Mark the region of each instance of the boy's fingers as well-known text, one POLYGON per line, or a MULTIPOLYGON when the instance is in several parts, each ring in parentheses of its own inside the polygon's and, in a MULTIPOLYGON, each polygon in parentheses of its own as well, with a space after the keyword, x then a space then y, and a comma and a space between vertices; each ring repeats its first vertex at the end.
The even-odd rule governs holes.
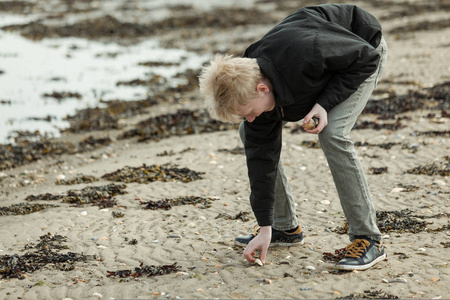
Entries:
POLYGON ((260 259, 263 264, 265 264, 265 261, 267 252, 267 248, 263 248, 261 251, 261 254, 260 259))

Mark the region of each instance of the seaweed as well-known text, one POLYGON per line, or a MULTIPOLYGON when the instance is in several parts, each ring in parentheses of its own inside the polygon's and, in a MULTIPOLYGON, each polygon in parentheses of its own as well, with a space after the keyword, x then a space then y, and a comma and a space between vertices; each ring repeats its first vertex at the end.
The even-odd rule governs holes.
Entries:
POLYGON ((47 208, 54 207, 59 207, 58 205, 44 204, 36 204, 22 203, 18 203, 20 204, 15 204, 8 207, 0 207, 0 216, 13 215, 23 215, 41 211, 47 208))
POLYGON ((82 95, 76 92, 55 92, 55 91, 51 93, 44 93, 42 96, 42 97, 47 98, 53 98, 59 101, 60 101, 66 98, 72 98, 81 99, 82 97, 82 95))
POLYGON ((139 142, 149 141, 158 141, 162 139, 174 136, 179 136, 204 133, 211 132, 228 130, 233 129, 237 129, 238 125, 236 124, 229 124, 213 120, 212 120, 207 112, 202 110, 193 111, 187 110, 179 110, 175 113, 162 115, 150 118, 137 124, 135 128, 127 131, 120 135, 118 139, 125 139, 137 137, 139 142))
POLYGON ((226 213, 221 213, 215 217, 215 219, 222 218, 228 219, 231 220, 240 220, 244 222, 246 222, 250 220, 249 217, 249 212, 242 211, 235 215, 234 217, 226 213))
POLYGON ((72 154, 81 153, 112 143, 111 139, 107 138, 101 138, 95 139, 94 137, 90 136, 82 140, 78 144, 50 139, 50 138, 47 134, 43 135, 38 131, 33 132, 25 131, 16 131, 14 139, 15 143, 11 144, 0 145, 0 170, 5 170, 14 168, 37 161, 48 156, 59 156, 65 154, 72 154))
POLYGON ((199 205, 200 208, 210 208, 212 202, 216 199, 210 198, 206 198, 195 196, 182 196, 184 197, 179 197, 171 199, 168 198, 156 201, 146 201, 148 202, 142 201, 140 203, 141 205, 145 205, 144 209, 148 209, 153 210, 159 209, 170 210, 173 206, 188 205, 199 205))
POLYGON ((392 147, 396 145, 400 145, 400 143, 393 143, 391 142, 387 143, 373 144, 366 142, 356 142, 355 141, 354 146, 359 147, 378 147, 387 150, 391 149, 392 147))
MULTIPOLYGON (((436 218, 441 217, 446 215, 440 214, 432 216, 414 215, 413 212, 407 209, 399 211, 376 211, 376 221, 378 227, 382 233, 395 232, 402 233, 407 232, 414 233, 418 233, 424 231, 430 231, 426 226, 431 223, 420 219, 432 218, 436 218)), ((333 231, 339 234, 347 234, 349 227, 348 223, 346 221, 343 226, 335 229, 333 231)), ((445 227, 434 230, 435 231, 440 231, 445 230, 445 227)))
POLYGON ((180 269, 176 262, 171 265, 162 265, 158 266, 154 265, 145 265, 141 262, 139 267, 135 267, 134 270, 135 271, 129 270, 107 271, 107 277, 116 277, 125 278, 130 276, 135 278, 137 277, 148 276, 146 277, 159 276, 164 275, 176 272, 180 269))
POLYGON ((225 148, 217 150, 220 152, 228 153, 236 155, 240 155, 245 154, 245 149, 242 147, 238 147, 240 146, 236 147, 232 149, 225 149, 225 148))
POLYGON ((379 100, 369 100, 362 113, 365 114, 375 114, 384 115, 388 114, 393 115, 406 112, 420 110, 446 110, 450 109, 450 81, 449 81, 436 85, 430 88, 413 91, 410 90, 406 95, 392 95, 379 100))
POLYGON ((96 255, 86 255, 72 252, 62 253, 58 253, 64 249, 69 249, 67 246, 62 244, 67 242, 67 238, 60 235, 53 235, 49 233, 46 235, 40 236, 40 242, 35 245, 33 243, 25 245, 24 249, 29 251, 22 255, 17 254, 9 255, 0 255, 0 275, 4 278, 14 278, 23 279, 27 277, 26 273, 31 273, 41 269, 44 267, 62 271, 69 271, 75 269, 76 262, 83 262, 96 259, 96 255))
POLYGON ((446 158, 447 162, 433 162, 433 163, 415 167, 408 170, 406 172, 410 174, 422 175, 426 175, 431 176, 438 175, 444 177, 449 176, 450 174, 450 165, 447 155, 446 158))
POLYGON ((379 175, 385 173, 389 172, 388 171, 388 167, 380 167, 378 168, 373 167, 369 168, 369 171, 373 172, 371 174, 375 175, 379 175))
POLYGON ((353 293, 347 296, 334 298, 337 299, 399 299, 399 297, 391 294, 389 294, 381 290, 377 290, 373 291, 369 290, 365 290, 364 293, 353 293))
POLYGON ((94 176, 85 175, 81 175, 67 180, 63 179, 59 179, 54 182, 58 185, 71 185, 85 183, 92 183, 100 180, 94 176))
POLYGON ((75 190, 69 190, 66 195, 54 195, 50 193, 43 194, 37 195, 30 195, 25 198, 26 201, 49 200, 60 200, 64 203, 68 203, 73 204, 76 206, 83 206, 89 204, 102 208, 111 207, 117 205, 117 201, 114 197, 117 195, 126 193, 125 189, 127 185, 122 185, 108 184, 110 185, 98 186, 86 187, 79 191, 75 190))
POLYGON ((334 251, 334 254, 329 252, 324 252, 322 255, 324 261, 337 263, 338 262, 344 258, 345 258, 346 250, 346 248, 342 248, 334 251))
POLYGON ((205 173, 193 171, 187 168, 177 168, 169 164, 148 166, 145 164, 139 167, 131 167, 127 166, 114 172, 108 173, 101 177, 110 181, 128 182, 147 183, 157 181, 169 182, 178 181, 186 183, 201 179, 202 179, 201 175, 205 173))

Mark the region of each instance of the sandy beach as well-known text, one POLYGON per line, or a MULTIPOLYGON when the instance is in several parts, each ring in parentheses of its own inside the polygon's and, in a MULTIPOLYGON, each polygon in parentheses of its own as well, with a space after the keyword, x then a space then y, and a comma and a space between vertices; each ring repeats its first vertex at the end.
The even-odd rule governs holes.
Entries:
MULTIPOLYGON (((450 299, 450 223, 450 155, 450 64, 450 3, 446 1, 353 1, 380 19, 389 49, 388 61, 379 85, 352 133, 352 137, 368 178, 387 253, 387 260, 366 271, 345 272, 336 270, 329 258, 349 243, 344 226, 344 218, 332 177, 316 136, 300 131, 296 122, 285 126, 282 157, 297 205, 297 213, 306 238, 303 246, 270 248, 265 266, 248 264, 242 256, 243 248, 234 244, 234 236, 251 232, 256 223, 249 202, 249 188, 245 158, 236 128, 215 123, 205 115, 196 80, 201 64, 181 76, 188 82, 175 88, 162 85, 143 102, 136 104, 136 113, 109 115, 117 126, 92 122, 93 128, 66 130, 61 137, 36 144, 23 142, 23 150, 0 144, 0 299, 20 299, 327 299, 348 298, 450 299), (91 176, 80 183, 62 184, 83 176, 91 176), (96 143, 85 142, 90 136, 96 143), (18 161, 18 152, 25 158, 18 161)), ((58 16, 35 6, 12 9, 0 4, 4 13, 38 15, 38 25, 0 29, 33 39, 56 38, 71 29, 75 36, 111 42, 136 33, 133 42, 141 41, 150 35, 167 48, 180 48, 210 56, 219 51, 240 55, 244 49, 289 13, 303 6, 319 3, 314 1, 241 1, 240 6, 233 1, 221 1, 221 9, 211 6, 159 4, 170 8, 164 17, 145 18, 153 12, 131 1, 123 1, 122 10, 106 11, 106 1, 79 1, 61 1, 66 10, 58 16), (99 37, 95 35, 96 23, 67 27, 76 20, 97 20, 107 15, 113 16, 124 29, 99 37), (92 5, 83 13, 82 5, 92 5)), ((140 78, 152 91, 156 78, 140 78)), ((91 117, 101 119, 92 112, 91 117)))

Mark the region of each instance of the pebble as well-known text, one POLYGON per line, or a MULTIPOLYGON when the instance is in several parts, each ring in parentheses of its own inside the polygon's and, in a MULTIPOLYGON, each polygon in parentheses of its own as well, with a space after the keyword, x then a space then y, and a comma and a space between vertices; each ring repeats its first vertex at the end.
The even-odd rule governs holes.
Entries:
POLYGON ((382 282, 384 283, 388 283, 390 282, 386 279, 382 279, 382 282))
POLYGON ((407 280, 404 278, 397 278, 389 280, 389 283, 407 283, 407 280))
POLYGON ((175 274, 180 275, 189 275, 189 273, 185 272, 178 272, 175 274))
POLYGON ((300 170, 303 171, 307 170, 307 167, 306 166, 302 166, 301 165, 300 170))
POLYGON ((437 180, 432 182, 434 183, 432 184, 438 185, 442 185, 443 186, 447 184, 443 181, 441 180, 437 180))
POLYGON ((85 211, 83 211, 79 214, 82 216, 86 216, 88 213, 85 211))
POLYGON ((403 188, 394 188, 389 192, 392 193, 396 193, 401 192, 405 189, 403 188))
POLYGON ((169 235, 169 238, 173 238, 180 239, 183 237, 180 235, 169 235))
POLYGON ((258 266, 263 266, 263 265, 262 261, 258 258, 256 258, 254 263, 260 265, 258 266))
POLYGON ((328 200, 323 200, 321 201, 320 202, 320 203, 326 205, 330 205, 331 202, 328 200))
POLYGON ((418 248, 418 251, 422 251, 423 252, 427 251, 426 248, 418 248))
POLYGON ((299 289, 303 291, 309 290, 312 290, 312 288, 310 287, 303 287, 299 289))
POLYGON ((413 272, 409 272, 408 274, 411 278, 412 276, 413 278, 414 274, 413 272))
POLYGON ((104 296, 102 294, 98 293, 93 293, 92 296, 94 297, 101 298, 104 296))
POLYGON ((313 266, 306 266, 305 268, 309 270, 314 270, 317 269, 313 266))

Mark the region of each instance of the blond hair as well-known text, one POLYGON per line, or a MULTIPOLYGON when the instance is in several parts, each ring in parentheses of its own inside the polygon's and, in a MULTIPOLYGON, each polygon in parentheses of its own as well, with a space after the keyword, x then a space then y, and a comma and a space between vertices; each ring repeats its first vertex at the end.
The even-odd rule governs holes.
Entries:
POLYGON ((264 78, 256 59, 235 57, 231 55, 225 55, 217 54, 210 62, 207 66, 203 68, 199 78, 200 88, 200 93, 205 100, 207 109, 212 117, 223 122, 234 123, 242 121, 242 117, 238 117, 238 107, 246 105, 252 100, 258 96, 256 89, 257 83, 264 78))

